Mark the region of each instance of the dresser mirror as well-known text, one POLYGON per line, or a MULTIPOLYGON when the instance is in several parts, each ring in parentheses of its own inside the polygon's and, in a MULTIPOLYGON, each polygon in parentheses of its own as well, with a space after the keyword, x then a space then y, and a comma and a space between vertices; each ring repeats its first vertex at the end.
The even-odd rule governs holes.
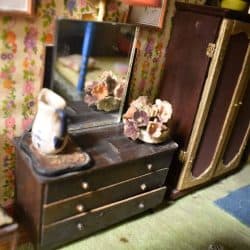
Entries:
POLYGON ((135 25, 115 23, 85 21, 65 19, 58 19, 56 22, 56 37, 53 58, 53 64, 51 88, 60 95, 67 101, 67 112, 70 118, 69 127, 69 131, 75 131, 93 127, 114 124, 120 121, 124 105, 130 77, 135 51, 136 38, 138 33, 137 29, 135 25))

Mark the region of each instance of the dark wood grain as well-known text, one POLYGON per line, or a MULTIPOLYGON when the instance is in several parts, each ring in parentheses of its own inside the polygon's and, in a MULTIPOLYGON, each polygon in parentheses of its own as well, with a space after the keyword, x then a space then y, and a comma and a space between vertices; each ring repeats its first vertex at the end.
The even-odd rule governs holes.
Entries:
POLYGON ((145 211, 156 206, 161 203, 164 197, 166 190, 165 186, 161 188, 130 198, 93 210, 89 213, 82 214, 44 227, 43 228, 42 249, 48 249, 52 247, 56 247, 70 241, 83 237, 114 224, 120 221, 145 211), (79 231, 78 224, 82 222, 83 229, 79 231))
MULTIPOLYGON (((206 56, 206 48, 209 42, 216 43, 218 34, 222 21, 226 18, 250 23, 250 15, 245 13, 207 6, 203 6, 181 3, 176 3, 176 14, 173 20, 173 24, 172 33, 166 53, 166 62, 159 91, 159 97, 170 101, 173 105, 173 117, 171 127, 173 138, 179 144, 179 148, 185 152, 190 141, 190 137, 196 115, 198 105, 200 105, 200 98, 203 91, 203 87, 210 65, 210 60, 206 56)), ((242 59, 246 51, 247 40, 242 33, 231 40, 228 46, 224 65, 222 67, 219 81, 212 104, 212 108, 209 112, 205 127, 205 131, 201 139, 201 146, 198 146, 198 153, 192 164, 193 168, 189 176, 194 176, 193 180, 205 172, 215 152, 215 148, 221 131, 221 127, 225 120, 225 116, 235 87, 236 81, 239 75, 239 69, 242 65, 242 59)), ((242 106, 238 116, 225 152, 224 161, 228 162, 238 150, 246 130, 247 122, 249 122, 248 104, 243 108, 242 106)), ((167 184, 173 192, 176 188, 183 168, 185 157, 180 162, 179 157, 179 152, 176 152, 169 172, 167 176, 167 184)), ((196 189, 211 180, 204 179, 204 183, 197 184, 196 189)), ((192 187, 184 194, 195 188, 192 187)), ((246 98, 250 99, 248 93, 246 98)))
POLYGON ((250 80, 247 84, 247 88, 244 94, 243 101, 242 99, 242 104, 239 109, 239 112, 236 119, 234 127, 227 144, 226 149, 222 158, 225 165, 232 161, 233 159, 239 151, 241 145, 245 135, 250 122, 250 80))
POLYGON ((231 9, 224 9, 222 8, 205 5, 201 6, 196 4, 187 4, 179 2, 177 2, 176 5, 177 9, 192 12, 197 13, 225 18, 234 19, 244 21, 246 22, 250 22, 250 16, 247 12, 230 10, 231 9))
POLYGON ((15 222, 12 223, 7 225, 5 225, 0 227, 0 249, 3 250, 15 250, 17 246, 18 228, 18 224, 15 222))
MULTIPOLYGON (((82 149, 90 155, 93 163, 92 167, 83 171, 79 171, 66 174, 55 177, 47 177, 36 175, 36 177, 41 182, 46 184, 45 203, 48 203, 82 193, 96 190, 101 187, 113 184, 148 173, 151 171, 169 167, 173 154, 178 147, 176 143, 172 141, 168 141, 162 144, 156 145, 152 145, 139 142, 135 142, 127 138, 123 134, 123 128, 121 124, 120 126, 105 127, 96 129, 92 129, 80 134, 74 134, 74 139, 82 149), (89 186, 88 190, 83 190, 81 186, 82 182, 87 182, 89 186), (148 164, 152 164, 152 170, 148 170, 148 164)), ((31 165, 31 171, 34 171, 31 165)))
POLYGON ((40 237, 41 217, 42 216, 41 209, 43 202, 43 193, 44 185, 36 180, 36 176, 29 165, 31 161, 21 151, 17 150, 16 157, 17 162, 17 166, 15 170, 15 181, 16 181, 15 185, 16 189, 15 194, 15 210, 17 214, 18 221, 28 227, 32 238, 35 241, 39 241, 40 237))
POLYGON ((221 18, 216 16, 206 15, 202 13, 186 11, 177 9, 177 10, 173 23, 174 27, 172 31, 171 39, 168 46, 166 56, 166 63, 164 69, 164 75, 161 84, 159 97, 167 100, 173 105, 173 115, 171 124, 173 137, 179 144, 181 148, 186 148, 192 129, 194 120, 199 103, 210 61, 210 59, 206 54, 207 45, 216 41, 217 35, 221 20, 221 18))
MULTIPOLYGON (((122 124, 116 126, 90 129, 80 134, 72 134, 73 137, 84 151, 88 152, 92 159, 92 164, 91 168, 84 170, 51 177, 40 176, 33 168, 33 158, 29 156, 32 152, 23 146, 26 141, 26 136, 16 141, 17 155, 16 173, 17 175, 16 191, 17 195, 17 208, 21 222, 26 223, 31 234, 34 242, 37 249, 49 249, 79 238, 85 236, 85 233, 75 233, 76 223, 78 221, 73 218, 78 217, 75 212, 76 206, 83 201, 87 211, 83 213, 89 215, 85 218, 92 218, 89 222, 89 228, 86 235, 136 214, 144 211, 144 209, 134 209, 135 204, 142 199, 136 199, 136 195, 144 191, 155 193, 151 198, 151 193, 144 197, 146 202, 145 209, 150 208, 155 206, 161 202, 165 193, 165 179, 174 153, 179 145, 170 140, 162 144, 154 145, 131 141, 123 135, 122 124), (99 225, 93 217, 99 207, 105 205, 112 207, 107 210, 109 215, 99 225), (82 187, 82 182, 87 183, 87 188, 82 187), (146 185, 146 189, 141 188, 142 183, 146 185), (67 232, 67 237, 62 236, 67 232), (115 205, 110 205, 115 201, 115 205), (156 189, 162 187, 159 191, 156 189)), ((79 216, 84 216, 82 212, 78 210, 79 216)))
POLYGON ((103 206, 107 204, 115 202, 144 192, 150 190, 163 186, 167 175, 168 169, 162 169, 155 172, 151 173, 135 178, 124 181, 124 182, 102 188, 94 192, 90 192, 78 196, 70 197, 69 199, 63 200, 44 206, 43 224, 49 224, 56 221, 60 220, 76 215, 80 213, 77 209, 79 205, 83 206, 84 212, 86 212, 94 208, 103 206))
POLYGON ((241 71, 249 41, 245 33, 240 33, 235 35, 230 38, 220 75, 218 80, 217 85, 212 103, 209 112, 206 123, 195 160, 193 165, 192 172, 193 176, 197 177, 201 175, 207 168, 210 164, 215 153, 216 148, 219 138, 226 116, 237 82, 239 75, 241 71))
POLYGON ((126 180, 132 178, 149 173, 153 170, 157 170, 169 167, 171 154, 163 154, 152 157, 146 157, 142 159, 120 164, 114 165, 101 169, 97 169, 94 171, 85 171, 80 175, 69 178, 59 181, 55 181, 47 185, 47 198, 44 203, 49 203, 69 197, 97 190, 102 187, 115 184, 126 180), (88 187, 85 191, 82 187, 82 182, 88 183, 88 187), (147 169, 147 164, 152 164, 153 168, 152 170, 147 169))

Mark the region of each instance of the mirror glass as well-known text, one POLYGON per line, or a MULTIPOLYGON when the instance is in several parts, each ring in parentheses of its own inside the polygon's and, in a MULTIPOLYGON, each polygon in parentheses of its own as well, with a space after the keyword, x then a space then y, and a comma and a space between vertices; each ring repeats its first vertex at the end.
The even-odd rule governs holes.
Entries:
POLYGON ((69 130, 74 130, 116 123, 120 121, 125 100, 135 51, 135 38, 137 33, 135 25, 114 23, 85 21, 62 19, 58 19, 56 23, 56 39, 53 60, 53 67, 51 88, 57 93, 65 98, 67 102, 67 109, 70 119, 69 130))

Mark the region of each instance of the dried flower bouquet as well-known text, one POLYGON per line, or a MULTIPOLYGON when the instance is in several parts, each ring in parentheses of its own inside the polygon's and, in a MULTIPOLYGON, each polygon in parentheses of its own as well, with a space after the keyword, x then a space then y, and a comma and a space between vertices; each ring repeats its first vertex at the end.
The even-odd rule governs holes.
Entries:
POLYGON ((140 96, 130 104, 130 106, 127 111, 123 116, 124 130, 125 135, 133 140, 139 139, 145 142, 152 143, 160 143, 166 140, 169 134, 169 129, 167 126, 167 124, 172 115, 172 107, 169 102, 158 99, 157 98, 154 104, 150 103, 147 96, 140 96))
POLYGON ((87 106, 94 106, 98 109, 96 110, 101 110, 106 112, 110 112, 118 110, 120 106, 122 98, 124 94, 125 88, 125 80, 123 79, 118 79, 118 77, 111 71, 104 71, 100 78, 96 81, 90 81, 86 82, 85 91, 84 101, 89 105, 87 106))

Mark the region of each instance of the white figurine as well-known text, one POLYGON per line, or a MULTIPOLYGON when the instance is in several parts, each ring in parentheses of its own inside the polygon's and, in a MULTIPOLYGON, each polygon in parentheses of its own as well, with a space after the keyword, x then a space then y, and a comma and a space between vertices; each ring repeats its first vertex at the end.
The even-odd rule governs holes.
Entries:
POLYGON ((34 120, 32 128, 32 142, 35 148, 44 154, 48 154, 57 153, 63 149, 67 142, 67 124, 66 117, 64 109, 65 109, 66 103, 64 99, 51 90, 44 88, 39 92, 38 98, 38 108, 37 113, 34 120))

